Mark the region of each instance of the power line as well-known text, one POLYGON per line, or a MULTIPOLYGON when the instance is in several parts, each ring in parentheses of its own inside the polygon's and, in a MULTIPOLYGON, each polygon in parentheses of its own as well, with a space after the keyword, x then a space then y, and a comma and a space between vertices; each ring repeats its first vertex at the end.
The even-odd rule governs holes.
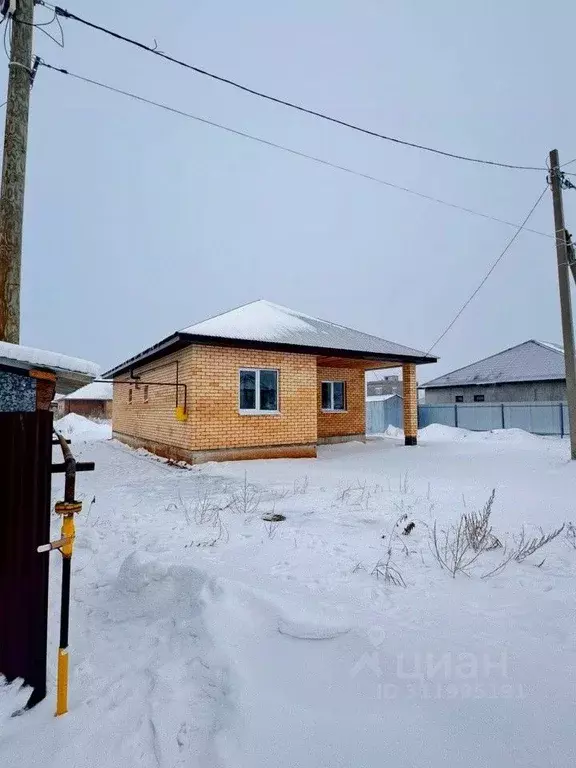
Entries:
MULTIPOLYGON (((39 65, 48 69, 81 81, 127 97, 218 129, 287 153, 376 183, 385 186, 402 191, 432 202, 498 223, 517 228, 518 224, 444 200, 385 180, 367 173, 362 172, 289 147, 230 127, 133 93, 74 73, 62 68, 55 67, 41 60, 39 65)), ((555 236, 538 230, 527 228, 524 230, 553 240, 555 236)))
POLYGON ((83 18, 59 6, 51 4, 42 0, 37 0, 37 3, 53 10, 57 16, 75 21, 95 30, 99 31, 116 39, 139 48, 196 73, 233 87, 252 95, 319 118, 366 135, 401 145, 443 156, 468 162, 516 170, 545 171, 545 167, 526 166, 481 159, 446 151, 383 134, 377 132, 329 115, 254 89, 231 79, 214 73, 179 59, 150 46, 83 18))
POLYGON ((64 32, 60 20, 56 11, 52 9, 53 11, 53 16, 49 21, 43 22, 28 22, 24 20, 19 16, 15 14, 10 17, 18 23, 24 24, 35 28, 47 36, 60 47, 64 49, 64 32), (58 26, 60 34, 60 40, 55 37, 43 28, 51 26, 54 24, 58 26))
POLYGON ((457 313, 453 319, 428 350, 428 355, 446 335, 454 325, 467 307, 479 292, 497 266, 511 247, 541 201, 548 189, 548 186, 546 186, 515 233, 510 239, 501 253, 491 266, 479 284, 457 313))

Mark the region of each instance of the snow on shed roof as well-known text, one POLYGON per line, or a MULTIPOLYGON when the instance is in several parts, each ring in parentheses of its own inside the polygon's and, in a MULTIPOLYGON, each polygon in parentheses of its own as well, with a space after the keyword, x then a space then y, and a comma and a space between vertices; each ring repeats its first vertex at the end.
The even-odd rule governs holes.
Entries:
POLYGON ((182 334, 261 342, 269 342, 312 347, 398 356, 428 357, 432 363, 436 358, 421 351, 398 344, 331 322, 319 319, 264 300, 258 300, 183 329, 182 334))
POLYGON ((0 365, 4 365, 12 368, 31 369, 35 368, 48 370, 54 372, 57 378, 56 387, 61 393, 66 394, 97 377, 100 371, 99 366, 92 362, 49 351, 7 342, 0 340, 0 365))
POLYGON ((561 380, 565 378, 563 348, 555 344, 533 340, 529 340, 520 344, 423 384, 421 388, 507 383, 552 380, 561 380))
POLYGON ((112 383, 97 381, 99 382, 93 382, 77 390, 66 396, 66 399, 71 400, 103 400, 105 401, 113 399, 113 387, 112 383))

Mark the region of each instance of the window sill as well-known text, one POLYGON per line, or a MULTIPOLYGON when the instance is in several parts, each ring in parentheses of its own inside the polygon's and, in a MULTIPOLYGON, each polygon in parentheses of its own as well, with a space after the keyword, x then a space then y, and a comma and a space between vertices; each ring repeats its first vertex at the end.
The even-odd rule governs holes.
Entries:
POLYGON ((343 414, 349 412, 345 409, 321 409, 322 414, 323 413, 338 413, 343 414))
POLYGON ((241 409, 238 410, 239 415, 248 416, 277 416, 281 415, 281 412, 277 410, 274 411, 270 410, 241 409))

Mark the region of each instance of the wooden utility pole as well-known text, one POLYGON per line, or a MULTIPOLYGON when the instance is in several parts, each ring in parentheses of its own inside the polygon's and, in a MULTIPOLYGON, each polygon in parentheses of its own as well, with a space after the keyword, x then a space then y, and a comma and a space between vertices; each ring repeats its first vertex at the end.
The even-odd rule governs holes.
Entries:
POLYGON ((31 78, 34 0, 16 0, 12 18, 11 51, 10 55, 2 175, 0 193, 0 340, 16 343, 20 341, 20 296, 23 218, 29 106, 31 78))
POLYGON ((571 445, 571 459, 576 461, 576 364, 574 335, 569 275, 569 252, 567 236, 565 226, 562 193, 562 174, 560 167, 558 151, 553 149, 549 154, 550 164, 550 178, 553 200, 559 290, 566 378, 566 387, 569 417, 569 425, 571 445))

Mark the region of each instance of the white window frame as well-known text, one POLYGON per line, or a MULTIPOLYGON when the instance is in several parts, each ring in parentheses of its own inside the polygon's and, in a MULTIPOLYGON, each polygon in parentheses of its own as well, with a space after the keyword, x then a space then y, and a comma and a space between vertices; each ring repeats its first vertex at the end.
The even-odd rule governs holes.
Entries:
POLYGON ((321 407, 322 412, 327 413, 346 413, 348 409, 347 408, 347 382, 344 380, 330 380, 326 381, 321 381, 321 388, 320 395, 322 399, 322 387, 325 383, 330 385, 330 397, 331 407, 327 408, 321 407), (334 408, 334 383, 339 383, 343 384, 344 390, 344 408, 334 408))
POLYGON ((271 416, 280 414, 280 395, 279 370, 275 368, 263 368, 241 367, 238 373, 238 410, 241 415, 246 415, 271 416), (260 375, 261 371, 273 371, 276 375, 276 392, 277 406, 276 410, 260 410, 260 375), (241 390, 241 375, 245 372, 255 373, 255 409, 240 408, 241 390))

